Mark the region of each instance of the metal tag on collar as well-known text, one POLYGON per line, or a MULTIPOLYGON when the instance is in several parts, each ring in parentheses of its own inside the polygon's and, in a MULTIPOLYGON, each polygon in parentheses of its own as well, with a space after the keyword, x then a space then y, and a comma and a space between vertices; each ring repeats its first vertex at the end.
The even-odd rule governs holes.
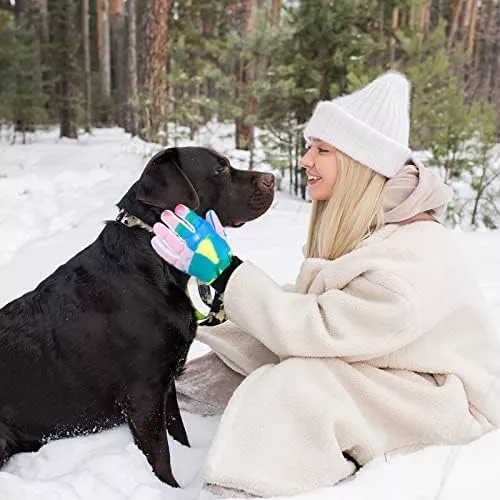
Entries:
POLYGON ((191 277, 186 288, 186 292, 195 311, 195 315, 200 325, 204 325, 213 326, 224 322, 226 319, 223 307, 223 302, 222 295, 216 293, 212 296, 212 290, 210 286, 191 277))

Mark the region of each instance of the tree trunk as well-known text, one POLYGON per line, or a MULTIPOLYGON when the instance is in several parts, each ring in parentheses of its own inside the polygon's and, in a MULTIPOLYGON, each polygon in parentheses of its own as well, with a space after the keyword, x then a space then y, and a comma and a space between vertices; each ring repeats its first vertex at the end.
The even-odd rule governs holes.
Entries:
MULTIPOLYGON (((254 123, 247 121, 252 119, 256 111, 256 102, 255 98, 251 93, 251 86, 255 78, 256 62, 253 55, 248 62, 244 58, 240 58, 239 70, 237 88, 238 98, 246 99, 248 103, 246 112, 243 117, 235 119, 236 131, 236 148, 251 151, 254 146, 254 123)), ((255 0, 245 0, 240 6, 244 9, 240 18, 240 27, 239 34, 244 41, 252 31, 254 26, 256 11, 255 0)))
POLYGON ((17 25, 18 24, 19 26, 19 24, 27 14, 32 7, 31 2, 30 0, 17 0, 14 4, 14 11, 17 25))
POLYGON ((112 80, 115 91, 115 104, 116 116, 115 120, 120 126, 124 126, 125 122, 126 95, 125 84, 126 55, 125 48, 125 25, 124 0, 110 0, 110 24, 111 46, 111 68, 112 80))
POLYGON ((416 24, 416 14, 417 6, 413 3, 412 3, 409 8, 410 9, 409 13, 408 24, 411 29, 414 29, 416 24))
POLYGON ((55 73, 59 76, 59 81, 56 89, 58 98, 59 110, 60 132, 60 137, 77 138, 78 94, 78 87, 76 81, 77 64, 75 47, 79 37, 74 38, 77 31, 75 28, 75 3, 71 0, 57 0, 52 22, 53 34, 52 39, 57 41, 58 45, 57 49, 54 54, 56 69, 55 73))
POLYGON ((271 25, 274 27, 279 25, 281 16, 281 0, 272 0, 272 6, 271 25))
POLYGON ((427 8, 429 17, 429 26, 436 27, 439 23, 444 17, 443 12, 443 0, 430 0, 427 8))
POLYGON ((477 0, 470 0, 470 13, 468 34, 467 49, 467 54, 469 58, 472 58, 474 51, 475 35, 476 31, 477 17, 477 0))
POLYGON ((406 13, 404 10, 405 9, 400 9, 398 26, 401 27, 406 27, 407 20, 405 19, 407 18, 406 13))
MULTIPOLYGON (((395 62, 396 39, 392 33, 389 42, 389 61, 391 65, 395 62)), ((391 25, 393 34, 399 25, 399 8, 394 7, 392 11, 392 18, 391 25)))
POLYGON ((97 0, 98 44, 98 50, 99 66, 101 78, 101 88, 105 97, 110 97, 111 93, 111 79, 110 56, 110 38, 109 15, 109 0, 97 0))
POLYGON ((477 186, 475 196, 473 209, 471 217, 471 224, 474 228, 477 223, 477 218, 479 203, 482 197, 486 176, 487 167, 483 165, 481 175, 479 182, 479 185, 477 186))
POLYGON ((452 12, 451 24, 449 33, 448 38, 448 49, 450 49, 452 45, 455 40, 458 30, 459 22, 462 11, 466 0, 455 0, 453 5, 452 12))
POLYGON ((486 19, 486 28, 488 36, 491 32, 491 30, 493 23, 493 18, 494 6, 495 0, 488 0, 486 19))
POLYGON ((471 56, 475 70, 478 74, 482 69, 481 61, 483 58, 484 49, 486 37, 486 10, 486 6, 483 4, 477 8, 473 48, 472 54, 471 56))
POLYGON ((137 28, 136 36, 138 80, 138 87, 140 91, 144 89, 145 83, 145 75, 146 61, 149 56, 146 51, 147 17, 148 1, 142 0, 136 1, 136 24, 137 28))
POLYGON ((40 39, 41 43, 45 45, 49 43, 49 22, 48 7, 47 0, 39 0, 40 29, 40 39))
POLYGON ((473 5, 476 1, 477 0, 466 0, 465 5, 464 17, 463 19, 462 28, 463 28, 467 29, 469 26, 472 13, 473 5))
MULTIPOLYGON (((39 48, 40 58, 41 85, 47 95, 53 94, 54 78, 51 73, 52 63, 51 59, 50 34, 50 20, 48 0, 38 0, 39 13, 39 40, 40 44, 39 48)), ((50 103, 46 107, 50 107, 50 103)))
POLYGON ((493 64, 492 58, 494 43, 495 44, 493 27, 494 13, 494 0, 488 0, 484 32, 483 48, 482 52, 481 71, 482 96, 486 98, 490 98, 490 86, 493 64))
POLYGON ((92 104, 91 81, 90 41, 89 36, 89 0, 82 0, 82 25, 83 47, 85 82, 85 99, 84 122, 84 128, 87 133, 90 133, 91 129, 91 116, 92 104))
POLYGON ((420 29, 421 33, 427 34, 429 32, 430 28, 430 11, 429 4, 428 0, 426 0, 421 7, 420 14, 420 29))
POLYGON ((491 63, 490 96, 493 102, 495 102, 497 108, 497 112, 500 112, 500 3, 497 3, 493 13, 494 21, 494 27, 493 32, 494 34, 492 42, 491 59, 491 63))
POLYGON ((101 0, 95 0, 96 4, 96 39, 97 57, 99 70, 100 72, 102 67, 103 49, 103 38, 102 21, 102 17, 101 0))
POLYGON ((126 129, 129 132, 134 136, 139 134, 139 111, 137 85, 137 57, 136 34, 136 0, 127 0, 127 32, 128 36, 127 43, 127 109, 126 129))
POLYGON ((166 68, 167 56, 167 34, 168 12, 168 0, 148 0, 145 15, 144 31, 145 51, 145 80, 144 89, 151 103, 144 120, 145 124, 145 139, 158 141, 165 145, 167 140, 166 117, 167 82, 166 68))

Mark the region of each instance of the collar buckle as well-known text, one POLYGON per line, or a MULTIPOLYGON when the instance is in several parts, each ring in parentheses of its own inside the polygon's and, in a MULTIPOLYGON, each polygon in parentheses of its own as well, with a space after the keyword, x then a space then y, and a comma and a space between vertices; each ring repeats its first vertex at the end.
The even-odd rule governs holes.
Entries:
POLYGON ((137 217, 129 213, 122 209, 118 214, 115 220, 116 221, 121 223, 127 227, 130 228, 134 227, 138 227, 143 229, 151 233, 153 232, 152 227, 147 224, 137 217))

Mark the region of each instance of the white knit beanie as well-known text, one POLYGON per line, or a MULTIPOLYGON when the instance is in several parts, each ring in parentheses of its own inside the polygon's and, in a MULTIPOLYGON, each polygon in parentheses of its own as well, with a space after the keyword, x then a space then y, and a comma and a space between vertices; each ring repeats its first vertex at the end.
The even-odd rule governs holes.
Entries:
POLYGON ((400 72, 388 71, 363 88, 349 95, 339 97, 331 101, 322 101, 318 103, 304 131, 305 139, 317 138, 330 144, 354 159, 388 178, 392 177, 402 168, 413 152, 408 148, 410 123, 409 114, 410 82, 400 72))

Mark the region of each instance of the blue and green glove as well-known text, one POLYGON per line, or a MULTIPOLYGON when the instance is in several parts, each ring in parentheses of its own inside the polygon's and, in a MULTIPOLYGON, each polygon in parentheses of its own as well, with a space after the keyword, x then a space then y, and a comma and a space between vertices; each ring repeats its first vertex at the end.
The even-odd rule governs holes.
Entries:
POLYGON ((155 235, 150 243, 158 255, 171 265, 205 283, 210 284, 220 293, 222 293, 232 272, 242 261, 233 255, 227 242, 223 227, 214 210, 207 211, 206 220, 199 216, 193 211, 183 205, 178 205, 173 212, 169 210, 163 212, 161 216, 162 223, 156 223, 153 228, 155 235))

